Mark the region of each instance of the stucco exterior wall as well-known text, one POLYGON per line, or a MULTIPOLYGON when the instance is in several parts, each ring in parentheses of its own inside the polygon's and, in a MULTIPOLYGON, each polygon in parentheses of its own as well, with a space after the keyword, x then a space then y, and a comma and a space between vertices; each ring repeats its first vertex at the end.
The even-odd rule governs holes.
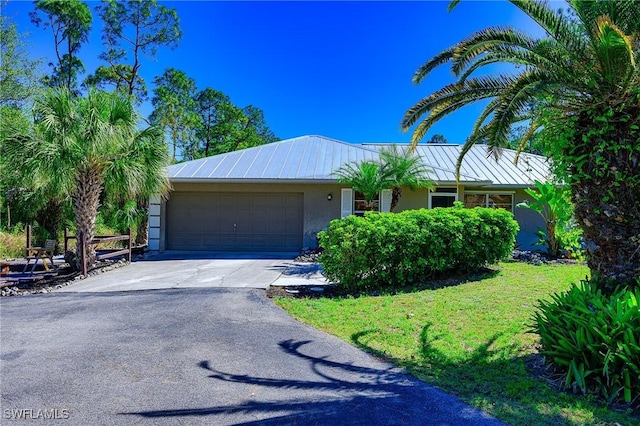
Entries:
MULTIPOLYGON (((516 247, 523 250, 539 250, 544 248, 542 247, 533 245, 539 238, 534 234, 540 229, 545 229, 544 221, 540 214, 532 210, 524 208, 514 208, 514 215, 520 226, 520 231, 517 236, 516 247)), ((523 189, 516 190, 515 199, 515 204, 525 201, 529 201, 533 199, 525 193, 523 189)))
MULTIPOLYGON (((173 183, 173 191, 209 192, 295 192, 303 194, 303 248, 317 247, 316 236, 317 232, 327 227, 330 221, 340 217, 341 189, 345 185, 333 184, 251 184, 229 183, 173 183), (330 193, 332 200, 326 199, 330 193)), ((535 249, 532 245, 538 239, 534 234, 538 228, 544 226, 542 219, 536 212, 520 208, 515 208, 516 204, 529 198, 522 189, 503 190, 514 194, 514 216, 519 223, 521 229, 517 237, 517 246, 523 249, 535 249)), ((395 212, 428 207, 429 190, 424 189, 413 191, 405 188, 395 212)), ((154 247, 149 249, 162 251, 166 250, 166 201, 162 201, 158 207, 153 207, 154 214, 159 210, 159 221, 158 231, 154 231, 154 247)), ((484 189, 472 188, 473 191, 491 192, 500 191, 499 189, 484 189)), ((464 187, 459 187, 459 200, 463 201, 464 187)))
POLYGON ((413 191, 406 188, 402 190, 402 195, 394 212, 398 212, 406 210, 411 210, 423 208, 426 208, 428 204, 428 197, 429 193, 428 189, 421 189, 413 191))

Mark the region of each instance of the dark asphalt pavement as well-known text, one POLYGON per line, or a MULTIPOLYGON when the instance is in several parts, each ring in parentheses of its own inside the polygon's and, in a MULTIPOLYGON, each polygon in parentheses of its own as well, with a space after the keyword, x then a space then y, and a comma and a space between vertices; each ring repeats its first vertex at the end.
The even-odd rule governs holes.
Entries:
POLYGON ((264 290, 207 288, 107 293, 60 293, 4 298, 0 302, 0 424, 13 424, 16 418, 36 418, 27 424, 100 425, 233 425, 242 424, 279 425, 500 425, 498 421, 366 354, 345 342, 295 321, 266 298, 264 290))

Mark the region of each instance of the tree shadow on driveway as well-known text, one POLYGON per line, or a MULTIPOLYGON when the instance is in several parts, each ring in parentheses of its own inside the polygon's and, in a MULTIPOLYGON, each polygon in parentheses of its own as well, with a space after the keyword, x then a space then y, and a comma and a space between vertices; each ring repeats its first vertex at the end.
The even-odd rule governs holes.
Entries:
MULTIPOLYGON (((262 377, 228 373, 216 370, 208 360, 201 361, 198 366, 208 372, 211 379, 225 383, 247 385, 249 389, 262 388, 268 396, 268 400, 245 400, 234 405, 229 405, 122 413, 147 418, 175 418, 191 416, 211 416, 215 424, 321 424, 404 425, 419 424, 460 425, 497 425, 501 423, 485 414, 464 404, 457 399, 419 381, 388 364, 371 362, 377 367, 366 367, 347 363, 331 361, 328 356, 314 356, 303 353, 301 349, 312 341, 285 340, 278 343, 284 355, 304 360, 309 370, 298 379, 293 372, 283 372, 282 378, 262 377)), ((287 366, 286 356, 282 361, 287 366)))

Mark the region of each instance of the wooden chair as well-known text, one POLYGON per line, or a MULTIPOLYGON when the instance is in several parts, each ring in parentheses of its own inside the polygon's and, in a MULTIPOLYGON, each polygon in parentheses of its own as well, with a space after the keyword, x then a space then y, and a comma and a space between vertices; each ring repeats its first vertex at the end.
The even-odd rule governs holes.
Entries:
POLYGON ((47 258, 50 262, 52 267, 56 267, 55 266, 53 259, 54 252, 57 244, 57 240, 46 240, 44 247, 28 247, 29 255, 26 257, 27 261, 22 273, 26 272, 32 259, 34 261, 33 265, 31 269, 31 273, 34 272, 39 259, 42 259, 43 265, 45 270, 48 271, 50 270, 47 264, 47 258))

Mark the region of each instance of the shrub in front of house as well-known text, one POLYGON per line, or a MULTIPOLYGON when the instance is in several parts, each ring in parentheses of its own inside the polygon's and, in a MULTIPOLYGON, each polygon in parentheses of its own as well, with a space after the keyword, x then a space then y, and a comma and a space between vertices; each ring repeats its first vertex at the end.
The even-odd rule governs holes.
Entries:
POLYGON ((568 291, 558 294, 553 294, 551 300, 539 301, 539 310, 534 315, 533 329, 540 337, 542 348, 541 352, 563 375, 564 387, 577 392, 598 394, 609 403, 620 401, 631 402, 640 398, 640 289, 617 288, 612 294, 604 294, 595 282, 582 281, 579 285, 575 285, 568 291))
POLYGON ((519 227, 511 213, 500 209, 477 208, 469 209, 455 207, 404 211, 400 213, 367 213, 364 217, 350 216, 332 221, 329 227, 319 234, 320 246, 324 249, 320 259, 325 275, 350 290, 362 290, 385 287, 402 287, 419 283, 437 274, 471 271, 506 258, 511 254, 519 227))

